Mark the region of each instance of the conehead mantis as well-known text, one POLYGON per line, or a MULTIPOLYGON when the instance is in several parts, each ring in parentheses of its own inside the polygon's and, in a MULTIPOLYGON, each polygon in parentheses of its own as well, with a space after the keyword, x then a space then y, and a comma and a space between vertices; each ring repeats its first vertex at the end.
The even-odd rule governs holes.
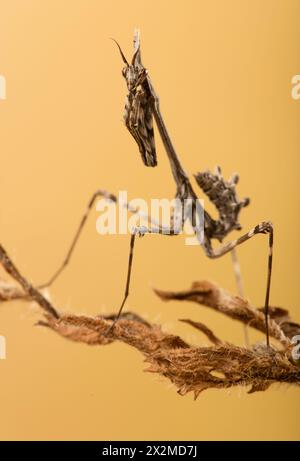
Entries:
MULTIPOLYGON (((144 165, 154 168, 157 164, 157 159, 153 127, 154 120, 163 143, 170 165, 176 188, 175 197, 181 201, 184 206, 185 199, 195 204, 198 199, 188 176, 184 170, 175 149, 161 113, 159 99, 155 91, 148 70, 142 65, 139 31, 136 31, 134 37, 134 50, 131 62, 127 60, 119 44, 117 43, 124 65, 122 74, 126 81, 128 93, 125 106, 124 121, 127 128, 137 144, 144 165)), ((269 347, 269 336, 268 317, 273 255, 273 224, 268 221, 261 222, 239 238, 223 244, 217 248, 213 248, 212 241, 216 240, 221 243, 231 231, 241 229, 238 219, 241 210, 249 204, 249 198, 241 200, 237 197, 236 188, 239 178, 235 173, 229 180, 225 180, 222 175, 221 170, 218 166, 215 172, 206 171, 195 175, 196 182, 202 191, 215 206, 219 215, 217 219, 213 219, 207 211, 203 209, 204 223, 204 236, 199 243, 207 257, 215 259, 235 250, 235 248, 258 234, 268 234, 269 248, 267 282, 265 297, 264 308, 266 327, 266 342, 269 347)), ((154 227, 139 227, 132 230, 125 290, 123 298, 119 309, 108 332, 114 327, 121 314, 129 294, 135 243, 136 236, 143 236, 149 233, 154 233, 172 236, 178 235, 175 224, 174 216, 171 216, 169 231, 158 224, 154 227)), ((40 287, 48 286, 53 283, 68 263, 90 212, 96 199, 103 196, 110 200, 117 201, 116 196, 100 189, 93 196, 90 201, 65 259, 62 264, 48 282, 40 287)), ((192 213, 188 216, 197 236, 198 231, 195 221, 196 206, 192 206, 192 213)), ((131 212, 135 213, 138 211, 126 205, 131 212)))

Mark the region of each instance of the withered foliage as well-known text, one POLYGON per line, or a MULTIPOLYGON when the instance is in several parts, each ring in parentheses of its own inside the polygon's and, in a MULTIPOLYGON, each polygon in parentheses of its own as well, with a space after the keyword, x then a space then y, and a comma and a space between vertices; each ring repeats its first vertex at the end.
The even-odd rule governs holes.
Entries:
MULTIPOLYGON (((65 314, 59 311, 34 287, 22 276, 2 246, 0 246, 0 263, 6 271, 21 287, 0 280, 0 302, 16 299, 35 301, 43 310, 44 316, 37 324, 46 326, 67 339, 92 345, 107 345, 117 340, 127 344, 139 350, 149 365, 147 371, 157 373, 166 377, 176 386, 180 395, 193 391, 195 398, 205 389, 214 388, 222 389, 237 386, 250 386, 249 393, 266 390, 272 383, 284 383, 300 385, 300 364, 292 359, 291 351, 292 349, 291 338, 300 333, 300 326, 290 319, 287 310, 280 308, 272 308, 270 314, 270 336, 275 340, 271 347, 266 347, 263 342, 248 349, 222 341, 203 323, 187 319, 181 320, 205 334, 213 345, 209 347, 198 347, 189 344, 178 336, 164 332, 160 326, 151 324, 135 314, 130 312, 123 315, 107 336, 107 332, 115 316, 90 317, 81 315, 65 314)), ((183 292, 167 292, 155 290, 162 300, 170 300, 191 301, 213 309, 260 331, 265 333, 263 310, 252 307, 246 300, 231 294, 209 282, 203 281, 194 283, 191 289, 183 292)))
MULTIPOLYGON (((258 309, 251 306, 248 301, 238 296, 230 294, 223 289, 208 281, 199 281, 193 283, 191 289, 185 291, 171 292, 169 291, 155 290, 156 294, 164 301, 172 300, 187 301, 191 301, 213 309, 233 319, 241 322, 264 333, 265 331, 265 320, 263 307, 258 309)), ((270 307, 269 312, 270 319, 269 324, 270 336, 277 340, 284 346, 288 346, 292 337, 300 334, 300 325, 294 322, 290 319, 288 311, 282 308, 276 307, 270 307)))

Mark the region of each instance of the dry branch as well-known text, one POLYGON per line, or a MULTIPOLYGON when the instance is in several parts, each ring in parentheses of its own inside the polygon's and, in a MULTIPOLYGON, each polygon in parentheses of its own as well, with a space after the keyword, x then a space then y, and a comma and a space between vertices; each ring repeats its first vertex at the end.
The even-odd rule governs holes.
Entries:
MULTIPOLYGON (((127 313, 122 316, 112 331, 107 335, 108 329, 114 319, 113 315, 102 317, 92 317, 59 313, 45 297, 22 276, 4 249, 0 245, 0 262, 6 271, 21 285, 21 289, 16 286, 1 282, 0 287, 0 301, 4 302, 13 299, 34 300, 43 310, 45 318, 37 323, 46 326, 67 339, 92 345, 107 345, 117 340, 133 347, 141 352, 149 366, 147 371, 158 373, 169 379, 177 388, 181 396, 192 390, 196 398, 201 391, 210 388, 227 388, 235 386, 251 386, 249 392, 264 391, 273 383, 286 383, 300 385, 300 371, 299 364, 294 363, 291 358, 290 331, 295 332, 299 326, 290 321, 287 310, 275 308, 271 311, 273 318, 270 322, 270 333, 278 342, 278 347, 267 347, 263 344, 249 349, 222 342, 210 329, 201 323, 187 319, 183 321, 202 331, 214 345, 210 347, 197 347, 190 345, 178 336, 166 333, 157 325, 150 324, 134 313, 127 313)), ((196 282, 190 291, 174 293, 157 291, 161 298, 167 300, 173 299, 190 300, 203 304, 264 332, 263 313, 250 306, 248 302, 223 290, 208 282, 196 282)))
MULTIPOLYGON (((190 290, 174 292, 169 291, 155 290, 156 294, 164 301, 172 300, 191 301, 211 308, 233 319, 243 323, 262 332, 265 332, 265 321, 263 309, 258 310, 250 305, 249 302, 236 295, 232 295, 223 289, 212 283, 207 281, 199 281, 193 283, 190 290)), ((290 342, 283 329, 272 317, 269 321, 269 332, 270 336, 287 346, 290 342)), ((269 310, 274 313, 274 308, 269 310)), ((287 315, 288 313, 284 310, 287 315)))

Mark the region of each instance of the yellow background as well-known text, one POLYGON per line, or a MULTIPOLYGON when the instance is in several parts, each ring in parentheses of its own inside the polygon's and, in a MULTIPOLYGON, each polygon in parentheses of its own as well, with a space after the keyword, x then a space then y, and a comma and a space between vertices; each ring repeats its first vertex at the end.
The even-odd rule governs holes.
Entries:
MULTIPOLYGON (((132 51, 132 35, 135 25, 141 28, 143 61, 150 70, 170 132, 187 171, 191 174, 220 164, 227 178, 234 170, 240 173, 239 196, 251 196, 251 206, 242 212, 241 222, 245 231, 265 218, 272 220, 275 226, 274 272, 270 303, 288 308, 299 322, 299 147, 299 122, 300 102, 291 99, 291 77, 300 73, 300 4, 299 0, 162 1, 0 0, 0 73, 7 78, 7 101, 0 101, 1 158, 0 171, 0 240, 25 275, 36 284, 46 281, 60 263, 91 194, 100 187, 113 191, 128 190, 129 197, 173 197, 174 187, 165 155, 157 135, 158 169, 143 167, 136 145, 122 124, 123 107, 126 90, 121 74, 122 63, 116 47, 109 37, 117 38, 130 58, 132 51)), ((204 392, 195 403, 192 396, 180 397, 164 378, 142 372, 145 366, 138 352, 122 344, 94 348, 70 342, 45 329, 33 326, 41 316, 36 306, 18 302, 0 306, 0 333, 7 339, 7 359, 0 361, 0 439, 217 439, 299 439, 299 389, 276 385, 266 392, 248 396, 245 389, 204 392)), ((236 291, 230 256, 211 262, 198 247, 185 247, 183 239, 149 236, 137 242, 131 297, 127 306, 152 321, 162 323, 167 331, 176 332, 195 344, 206 344, 206 338, 176 320, 183 316, 204 322, 221 338, 239 344, 243 343, 242 326, 192 303, 161 303, 152 292, 152 286, 167 289, 185 289, 193 280, 211 279, 232 291, 236 291)), ((97 215, 94 211, 71 264, 51 290, 52 301, 62 310, 92 315, 116 310, 122 297, 129 244, 129 236, 98 236, 95 229, 97 215)), ((259 235, 239 249, 246 294, 254 305, 263 305, 267 258, 267 238, 259 235)), ((251 341, 262 340, 262 335, 251 332, 251 341)))

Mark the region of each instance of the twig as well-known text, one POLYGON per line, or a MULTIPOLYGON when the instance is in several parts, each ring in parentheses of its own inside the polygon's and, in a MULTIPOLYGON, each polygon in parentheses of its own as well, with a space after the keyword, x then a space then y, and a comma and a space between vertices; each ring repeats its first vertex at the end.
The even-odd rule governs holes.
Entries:
MULTIPOLYGON (((260 310, 254 308, 245 300, 238 296, 230 294, 223 289, 212 283, 207 281, 194 282, 190 290, 174 292, 155 289, 156 294, 164 301, 172 300, 191 301, 211 308, 245 324, 262 332, 265 332, 265 326, 264 313, 260 310)), ((285 346, 289 345, 290 341, 282 329, 274 320, 270 319, 269 324, 269 334, 285 346)))
MULTIPOLYGON (((274 314, 274 318, 270 323, 270 333, 282 344, 280 349, 267 347, 262 344, 249 349, 220 341, 210 329, 201 323, 187 319, 183 321, 202 331, 214 345, 209 347, 196 347, 189 344, 178 336, 163 332, 160 326, 151 324, 134 313, 123 314, 108 337, 107 331, 116 316, 95 317, 58 313, 51 303, 22 276, 4 249, 0 245, 0 262, 6 271, 23 287, 23 299, 35 301, 43 310, 44 318, 37 325, 46 326, 67 339, 92 345, 107 345, 117 340, 133 347, 141 352, 149 366, 146 371, 158 373, 171 381, 177 387, 180 396, 192 391, 196 399, 202 390, 213 388, 221 389, 236 386, 251 386, 249 392, 264 391, 273 383, 286 383, 300 385, 300 371, 299 364, 293 362, 291 355, 291 344, 288 337, 288 330, 295 332, 296 324, 290 321, 286 310, 275 308, 270 312, 274 314), (288 327, 285 333, 281 325, 288 327)), ((164 299, 187 299, 203 303, 227 315, 244 323, 246 322, 263 332, 265 326, 263 313, 250 307, 246 301, 230 294, 208 282, 197 282, 190 291, 176 293, 156 292, 164 299)), ((3 302, 13 298, 7 296, 7 291, 13 292, 13 285, 0 283, 0 298, 3 302)), ((21 290, 15 287, 17 295, 15 298, 21 299, 21 290)))
MULTIPOLYGON (((24 291, 26 297, 28 297, 32 300, 37 302, 40 306, 44 310, 55 318, 60 318, 58 313, 47 299, 36 289, 22 276, 12 261, 9 257, 5 249, 0 244, 0 263, 8 274, 10 275, 20 284, 24 291)), ((1 293, 0 298, 1 300, 1 293)))

